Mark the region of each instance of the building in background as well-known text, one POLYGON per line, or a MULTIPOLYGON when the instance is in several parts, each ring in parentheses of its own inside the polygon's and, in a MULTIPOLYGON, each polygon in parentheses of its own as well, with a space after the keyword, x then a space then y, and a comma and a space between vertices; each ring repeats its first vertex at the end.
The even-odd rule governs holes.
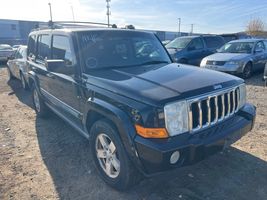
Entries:
POLYGON ((14 20, 0 19, 0 43, 3 44, 8 44, 12 45, 21 44, 27 44, 27 39, 28 35, 33 28, 40 23, 36 21, 28 21, 14 20))
MULTIPOLYGON (((28 34, 35 28, 44 26, 45 22, 35 21, 28 21, 16 20, 0 19, 0 44, 9 44, 13 46, 13 45, 22 44, 27 44, 27 42, 28 34)), ((178 32, 163 31, 155 30, 144 30, 146 31, 154 33, 158 36, 161 41, 168 40, 173 40, 174 38, 178 37, 178 32)), ((181 36, 185 36, 189 35, 189 33, 181 32, 180 34, 181 36)), ((193 34, 196 35, 200 35, 198 34, 193 34)))

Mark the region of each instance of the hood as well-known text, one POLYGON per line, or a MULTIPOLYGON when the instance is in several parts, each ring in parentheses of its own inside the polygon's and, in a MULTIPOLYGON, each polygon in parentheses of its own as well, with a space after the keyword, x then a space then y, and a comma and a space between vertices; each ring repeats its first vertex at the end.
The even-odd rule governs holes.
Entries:
POLYGON ((218 61, 222 61, 237 60, 241 60, 249 56, 250 56, 250 54, 242 53, 216 53, 206 57, 205 59, 207 60, 218 61))
POLYGON ((219 72, 202 68, 186 65, 182 65, 173 63, 171 64, 167 64, 151 65, 139 67, 135 67, 111 69, 95 70, 90 72, 90 77, 88 78, 88 82, 102 88, 109 90, 113 92, 144 103, 155 105, 161 105, 165 103, 198 95, 214 91, 214 85, 220 85, 221 88, 229 87, 242 82, 243 80, 234 76, 219 72))

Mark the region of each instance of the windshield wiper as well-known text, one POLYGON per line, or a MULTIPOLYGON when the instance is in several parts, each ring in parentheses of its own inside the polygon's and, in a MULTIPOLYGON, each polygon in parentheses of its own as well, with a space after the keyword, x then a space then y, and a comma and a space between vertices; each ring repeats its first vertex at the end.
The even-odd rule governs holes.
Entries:
POLYGON ((139 66, 148 65, 155 64, 168 63, 170 62, 166 61, 160 61, 154 60, 156 61, 149 61, 136 65, 139 66))

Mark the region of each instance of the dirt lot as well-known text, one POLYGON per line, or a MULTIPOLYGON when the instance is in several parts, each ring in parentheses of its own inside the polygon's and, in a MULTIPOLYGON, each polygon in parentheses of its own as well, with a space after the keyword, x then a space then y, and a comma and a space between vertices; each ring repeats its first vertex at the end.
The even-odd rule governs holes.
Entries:
POLYGON ((248 100, 257 106, 257 120, 253 131, 236 143, 227 151, 214 156, 193 166, 178 169, 159 176, 144 180, 129 191, 124 193, 116 191, 106 185, 98 176, 92 162, 88 142, 73 129, 55 115, 45 120, 37 118, 32 107, 30 92, 24 92, 18 80, 7 82, 7 75, 6 70, 3 65, 0 69, 0 199, 15 199, 19 200, 40 199, 69 199, 73 200, 92 199, 113 199, 168 200, 174 199, 209 200, 217 199, 226 200, 238 199, 257 200, 267 199, 267 88, 264 88, 261 80, 262 74, 257 74, 247 81, 248 100))

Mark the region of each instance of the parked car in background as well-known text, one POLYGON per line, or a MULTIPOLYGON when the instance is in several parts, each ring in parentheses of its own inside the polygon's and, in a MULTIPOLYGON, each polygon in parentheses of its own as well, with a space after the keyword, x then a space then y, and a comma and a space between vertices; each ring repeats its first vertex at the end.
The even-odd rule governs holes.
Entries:
POLYGON ((264 84, 266 88, 267 86, 267 64, 266 62, 264 72, 263 79, 265 83, 266 84, 264 84))
POLYGON ((189 36, 179 37, 175 39, 169 43, 164 47, 166 47, 174 62, 195 65, 199 66, 200 63, 203 58, 213 53, 224 44, 224 41, 222 37, 209 35, 210 36, 189 36))
POLYGON ((162 44, 165 46, 172 41, 170 40, 165 40, 161 42, 163 43, 162 44))
POLYGON ((2 61, 6 62, 8 59, 13 53, 13 49, 10 45, 6 44, 0 44, 0 61, 2 61))
POLYGON ((22 45, 14 45, 12 46, 13 50, 17 50, 19 46, 20 47, 22 45))
POLYGON ((7 63, 7 68, 9 75, 9 79, 16 78, 20 80, 21 80, 22 85, 25 90, 28 89, 28 77, 27 60, 27 46, 19 46, 18 48, 10 58, 7 63))
POLYGON ((241 74, 243 78, 249 78, 252 74, 255 71, 264 69, 265 64, 267 60, 267 40, 255 39, 245 39, 241 40, 236 40, 227 43, 217 51, 219 52, 204 58, 201 63, 201 67, 207 68, 219 71, 226 72, 234 74, 241 74))

